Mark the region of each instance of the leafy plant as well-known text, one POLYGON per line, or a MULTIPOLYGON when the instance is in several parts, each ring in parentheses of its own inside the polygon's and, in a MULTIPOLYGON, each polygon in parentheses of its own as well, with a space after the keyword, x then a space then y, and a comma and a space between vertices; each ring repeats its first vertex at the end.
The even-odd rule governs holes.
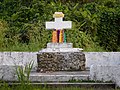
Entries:
POLYGON ((31 70, 32 70, 33 64, 34 64, 32 60, 31 62, 24 67, 25 68, 19 67, 21 66, 16 67, 16 72, 18 79, 18 80, 21 84, 21 87, 24 88, 24 89, 29 87, 30 81, 29 79, 31 70))
POLYGON ((106 50, 111 51, 118 51, 118 49, 120 45, 120 37, 119 39, 120 35, 119 33, 120 31, 120 26, 119 28, 120 24, 120 17, 119 19, 120 15, 120 10, 119 10, 116 8, 105 8, 102 12, 101 10, 100 21, 98 28, 97 35, 100 42, 100 45, 104 47, 106 50))
POLYGON ((3 42, 4 43, 5 30, 6 31, 8 27, 7 22, 3 21, 5 20, 0 20, 0 48, 3 48, 4 46, 3 42))
POLYGON ((65 14, 64 21, 70 20, 74 23, 73 24, 72 30, 66 31, 67 33, 67 38, 68 42, 70 42, 74 43, 74 47, 81 47, 88 51, 118 51, 120 46, 119 43, 119 34, 118 34, 120 26, 119 23, 120 8, 120 4, 119 0, 80 0, 71 1, 69 0, 21 0, 4 0, 0 1, 0 19, 7 23, 4 30, 3 27, 0 32, 1 32, 0 41, 1 48, 0 49, 2 51, 37 51, 41 49, 41 48, 45 48, 47 43, 52 41, 51 40, 52 34, 52 30, 48 31, 45 28, 45 22, 48 21, 53 21, 53 17, 52 16, 55 11, 62 12, 65 14), (70 37, 68 36, 72 36, 72 38, 70 37), (106 37, 105 39, 102 37, 106 37), (99 49, 95 49, 98 48, 99 46, 99 49), (80 33, 83 32, 83 34, 80 33))

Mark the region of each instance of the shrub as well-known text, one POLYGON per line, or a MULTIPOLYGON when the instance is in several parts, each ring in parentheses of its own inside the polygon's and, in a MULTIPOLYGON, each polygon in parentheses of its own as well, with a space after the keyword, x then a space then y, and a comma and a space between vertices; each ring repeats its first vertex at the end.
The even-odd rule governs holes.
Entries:
POLYGON ((100 23, 98 24, 98 28, 97 35, 99 39, 100 43, 100 45, 104 47, 106 50, 111 51, 118 51, 118 49, 120 45, 120 32, 119 34, 120 30, 120 10, 117 8, 105 8, 105 9, 101 11, 100 18, 100 23))
POLYGON ((119 14, 120 12, 119 7, 120 9, 119 2, 116 0, 103 0, 105 1, 98 0, 94 0, 95 1, 90 3, 85 3, 92 0, 84 0, 80 1, 78 0, 74 1, 66 0, 57 0, 59 1, 53 0, 31 0, 25 1, 17 0, 19 1, 13 0, 4 0, 0 2, 0 18, 7 22, 8 23, 7 27, 10 27, 5 30, 4 36, 2 36, 4 40, 3 44, 4 48, 0 48, 2 50, 12 51, 10 50, 19 51, 37 51, 42 48, 46 47, 46 43, 51 42, 51 37, 52 33, 50 29, 50 31, 45 30, 45 22, 48 21, 53 21, 53 17, 52 16, 54 12, 59 11, 65 13, 65 17, 64 20, 70 20, 73 22, 73 26, 72 30, 68 31, 66 31, 68 36, 67 38, 68 42, 70 42, 74 43, 74 47, 82 47, 87 50, 90 47, 95 48, 91 50, 96 50, 96 46, 101 47, 99 46, 104 47, 105 50, 110 51, 115 51, 119 50, 119 33, 118 33, 120 25, 119 24, 119 14), (72 39, 69 38, 70 34, 74 34, 73 35, 72 39))

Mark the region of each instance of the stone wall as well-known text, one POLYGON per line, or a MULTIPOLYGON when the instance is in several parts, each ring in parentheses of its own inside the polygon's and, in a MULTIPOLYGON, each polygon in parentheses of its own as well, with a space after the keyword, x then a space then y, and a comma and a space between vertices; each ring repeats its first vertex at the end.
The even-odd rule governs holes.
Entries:
MULTIPOLYGON (((90 76, 91 80, 109 81, 114 81, 120 88, 120 52, 84 52, 86 59, 86 67, 90 67, 90 76)), ((24 66, 31 61, 34 61, 34 66, 33 70, 36 70, 37 62, 37 53, 39 52, 0 52, 0 79, 4 79, 3 80, 7 78, 7 80, 13 80, 14 77, 13 77, 15 73, 14 69, 14 65, 20 65, 24 66)))
POLYGON ((34 67, 33 65, 34 69, 36 69, 37 63, 37 54, 36 56, 37 52, 0 52, 0 66, 3 65, 8 65, 12 66, 16 65, 20 65, 24 66, 28 63, 32 61, 34 61, 34 67))
POLYGON ((120 65, 120 52, 83 52, 85 53, 86 61, 86 67, 90 67, 91 65, 95 65, 108 66, 113 66, 120 65))
POLYGON ((82 52, 40 52, 37 54, 38 62, 38 67, 37 71, 39 72, 54 71, 79 71, 87 69, 85 67, 85 63, 86 59, 85 58, 85 54, 82 52))
MULTIPOLYGON (((96 65, 109 66, 114 65, 112 66, 120 65, 120 52, 83 52, 85 53, 86 61, 86 67, 90 67, 92 65, 96 65)), ((37 65, 37 53, 39 52, 0 52, 0 65, 16 65, 14 64, 21 65, 19 64, 24 65, 27 63, 31 61, 34 61, 34 67, 38 66, 37 65)))
POLYGON ((90 79, 96 81, 104 81, 102 82, 110 81, 114 82, 119 88, 120 86, 120 65, 116 66, 104 66, 96 65, 92 65, 90 69, 90 79))

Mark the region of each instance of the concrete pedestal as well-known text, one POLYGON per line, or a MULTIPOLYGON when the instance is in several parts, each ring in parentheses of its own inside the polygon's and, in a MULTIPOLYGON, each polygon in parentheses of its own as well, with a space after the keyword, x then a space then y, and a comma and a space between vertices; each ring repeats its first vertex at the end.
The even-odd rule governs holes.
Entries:
POLYGON ((38 72, 56 71, 78 71, 85 70, 85 64, 86 58, 85 60, 85 55, 81 50, 83 49, 77 48, 72 48, 72 44, 66 43, 61 44, 55 43, 57 44, 53 43, 55 44, 50 43, 52 44, 48 44, 46 49, 42 49, 37 55, 38 68, 37 69, 38 72), (63 46, 63 49, 62 47, 63 46))
POLYGON ((47 48, 73 48, 73 44, 71 43, 47 43, 47 48))

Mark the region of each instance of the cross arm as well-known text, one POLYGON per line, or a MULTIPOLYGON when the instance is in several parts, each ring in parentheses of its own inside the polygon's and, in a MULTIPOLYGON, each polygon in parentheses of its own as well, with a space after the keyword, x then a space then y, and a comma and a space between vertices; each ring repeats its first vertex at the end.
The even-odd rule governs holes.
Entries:
POLYGON ((70 21, 66 21, 62 22, 56 22, 58 23, 54 22, 46 22, 46 29, 71 29, 72 27, 72 22, 70 21))

